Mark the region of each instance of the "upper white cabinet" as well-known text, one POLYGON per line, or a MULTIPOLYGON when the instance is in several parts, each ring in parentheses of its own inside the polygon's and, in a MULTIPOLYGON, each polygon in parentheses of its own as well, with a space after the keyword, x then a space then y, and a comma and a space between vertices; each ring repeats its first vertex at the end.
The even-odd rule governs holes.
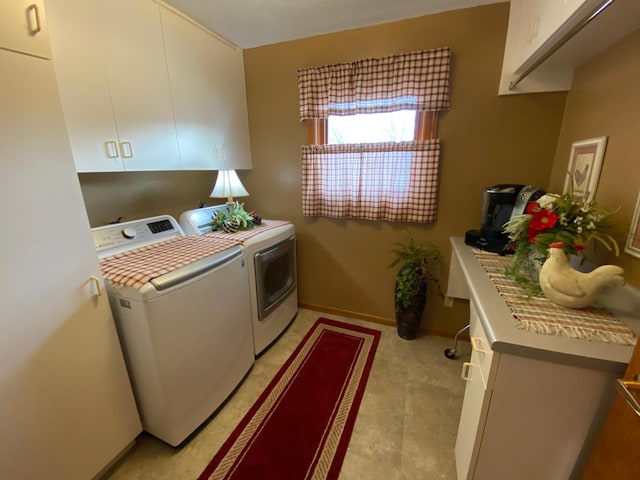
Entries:
MULTIPOLYGON (((518 67, 525 63, 542 45, 549 38, 561 27, 563 23, 573 15, 581 4, 588 3, 583 0, 517 0, 510 6, 517 16, 514 20, 515 33, 514 44, 515 62, 518 67)), ((511 21, 509 27, 511 28, 511 21)))
POLYGON ((2 19, 2 28, 0 28, 0 48, 48 59, 51 57, 43 0, 1 0, 0 5, 0 19, 2 19))
POLYGON ((226 169, 230 168, 251 169, 243 57, 241 50, 200 27, 175 12, 161 7, 161 16, 165 42, 166 56, 182 169, 226 169))
POLYGON ((602 51, 640 26, 640 1, 619 0, 607 5, 606 0, 511 0, 509 20, 499 91, 499 95, 508 94, 570 90, 574 68, 592 56, 602 51))
POLYGON ((159 8, 158 4, 145 0, 55 0, 48 4, 52 50, 62 103, 76 166, 78 172, 162 170, 180 170, 178 150, 165 60, 159 8))
POLYGON ((226 168, 251 169, 243 59, 242 51, 181 15, 152 0, 48 0, 52 50, 67 127, 78 172, 166 170, 206 170, 226 168))

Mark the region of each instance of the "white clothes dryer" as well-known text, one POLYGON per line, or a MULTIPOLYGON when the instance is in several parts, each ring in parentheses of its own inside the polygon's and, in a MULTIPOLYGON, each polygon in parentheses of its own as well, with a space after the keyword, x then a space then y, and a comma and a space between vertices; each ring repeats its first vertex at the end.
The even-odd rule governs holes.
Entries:
POLYGON ((238 242, 202 237, 185 236, 176 220, 168 215, 94 228, 92 232, 125 356, 144 430, 173 446, 180 444, 229 397, 242 380, 254 362, 248 270, 243 249, 238 242))
POLYGON ((248 264, 251 299, 251 308, 254 344, 254 350, 256 357, 274 343, 296 316, 298 310, 295 229, 291 222, 263 219, 261 224, 251 229, 230 233, 219 231, 212 231, 211 220, 216 211, 227 208, 225 204, 186 211, 179 216, 180 224, 185 233, 223 239, 233 239, 242 242, 248 264))

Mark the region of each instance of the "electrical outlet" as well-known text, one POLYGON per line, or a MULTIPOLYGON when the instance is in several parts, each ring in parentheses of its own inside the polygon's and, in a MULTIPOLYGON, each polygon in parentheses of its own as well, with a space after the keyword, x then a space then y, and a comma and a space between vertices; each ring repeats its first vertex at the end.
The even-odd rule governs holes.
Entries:
POLYGON ((445 307, 453 307, 453 297, 446 296, 444 299, 443 303, 445 307))

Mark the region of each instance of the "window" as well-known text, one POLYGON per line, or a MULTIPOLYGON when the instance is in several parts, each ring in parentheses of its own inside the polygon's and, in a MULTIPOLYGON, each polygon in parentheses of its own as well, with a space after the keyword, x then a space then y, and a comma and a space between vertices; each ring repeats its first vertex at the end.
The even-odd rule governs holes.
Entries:
POLYGON ((400 110, 393 112, 370 114, 360 114, 345 116, 330 115, 327 119, 328 136, 327 143, 332 144, 389 142, 412 141, 414 136, 416 117, 416 112, 412 110, 400 110))
POLYGON ((445 48, 422 52, 415 52, 376 59, 368 59, 352 63, 309 68, 299 71, 300 104, 301 119, 307 122, 307 145, 302 145, 303 189, 303 214, 307 216, 321 216, 415 222, 434 222, 436 213, 439 152, 439 142, 435 136, 437 129, 437 112, 448 108, 449 49, 445 48))

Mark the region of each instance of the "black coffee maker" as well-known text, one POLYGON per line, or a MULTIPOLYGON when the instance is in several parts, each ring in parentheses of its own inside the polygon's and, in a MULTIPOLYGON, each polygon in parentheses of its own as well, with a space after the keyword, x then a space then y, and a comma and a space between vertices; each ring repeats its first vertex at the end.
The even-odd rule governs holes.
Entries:
POLYGON ((483 194, 481 230, 470 230, 465 233, 465 244, 487 251, 502 254, 514 253, 509 247, 510 241, 508 237, 503 231, 504 224, 508 222, 512 216, 524 213, 527 204, 540 198, 545 192, 537 187, 529 185, 509 184, 500 184, 487 188, 483 194))

